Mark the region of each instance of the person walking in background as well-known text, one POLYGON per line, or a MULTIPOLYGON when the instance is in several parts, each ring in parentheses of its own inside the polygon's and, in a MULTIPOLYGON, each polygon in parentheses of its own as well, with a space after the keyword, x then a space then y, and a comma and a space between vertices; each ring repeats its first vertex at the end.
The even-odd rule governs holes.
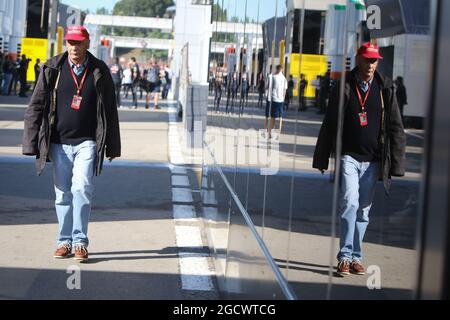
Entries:
POLYGON ((258 108, 262 108, 263 107, 265 91, 266 87, 264 76, 262 72, 261 72, 258 79, 258 102, 257 106, 258 108))
POLYGON ((306 88, 308 84, 308 82, 306 79, 304 74, 301 74, 300 80, 299 93, 299 111, 306 111, 307 109, 305 95, 306 88))
POLYGON ((315 97, 314 102, 314 106, 319 109, 320 107, 320 91, 321 87, 320 85, 322 80, 322 76, 320 75, 318 75, 315 79, 311 81, 311 85, 314 87, 315 97))
POLYGON ((172 79, 173 75, 172 76, 172 71, 167 64, 164 64, 163 69, 164 67, 165 74, 165 78, 166 82, 163 88, 162 97, 162 99, 166 100, 168 98, 168 94, 171 88, 172 83, 172 79))
POLYGON ((12 57, 11 60, 13 66, 12 71, 12 79, 9 86, 8 91, 8 95, 12 95, 10 94, 13 93, 13 95, 17 95, 17 84, 19 81, 20 57, 19 59, 12 57))
POLYGON ((396 85, 396 93, 397 101, 399 106, 402 119, 403 123, 404 121, 404 105, 407 105, 407 95, 406 88, 404 85, 403 77, 399 76, 398 76, 395 81, 396 85))
POLYGON ((326 111, 326 107, 327 105, 330 92, 331 83, 330 74, 329 72, 326 72, 325 76, 321 78, 319 94, 319 109, 317 113, 320 114, 324 114, 326 111))
POLYGON ((160 73, 160 68, 153 57, 150 61, 150 66, 146 73, 146 77, 148 85, 146 96, 146 101, 145 108, 148 109, 149 107, 151 95, 153 97, 155 109, 160 109, 158 104, 160 88, 161 84, 160 73))
POLYGON ((139 66, 136 62, 136 58, 131 56, 130 61, 131 59, 130 64, 129 66, 131 71, 132 77, 132 84, 131 88, 133 101, 132 102, 134 109, 137 109, 138 105, 137 98, 137 89, 138 91, 141 76, 140 75, 140 70, 139 66))
POLYGON ((22 97, 27 97, 26 92, 27 92, 29 88, 27 82, 27 73, 29 62, 32 60, 27 58, 25 54, 22 55, 19 65, 18 76, 18 78, 20 83, 20 87, 19 96, 22 97))
POLYGON ((214 109, 217 113, 218 112, 220 108, 220 103, 222 95, 223 75, 223 63, 220 63, 215 75, 214 90, 215 94, 214 105, 214 109))
POLYGON ((292 74, 291 76, 290 74, 289 79, 287 86, 285 101, 285 110, 289 110, 289 106, 293 96, 294 82, 292 74))
POLYGON ((111 161, 121 155, 120 130, 113 83, 108 66, 102 61, 94 57, 88 50, 90 43, 89 34, 84 26, 73 26, 68 28, 65 36, 67 52, 49 59, 44 65, 40 74, 24 119, 23 145, 22 154, 29 156, 36 156, 37 175, 42 175, 47 159, 53 163, 54 190, 56 195, 55 206, 59 227, 57 238, 57 249, 52 256, 58 259, 71 257, 73 247, 75 251, 74 258, 80 262, 88 261, 88 251, 89 239, 87 234, 94 189, 93 178, 101 173, 105 155, 111 161))
POLYGON ((244 111, 244 107, 247 105, 248 101, 249 81, 249 76, 245 66, 244 64, 240 80, 240 94, 241 92, 240 98, 240 102, 239 106, 240 110, 240 112, 242 115, 244 111))
POLYGON ((234 100, 237 99, 237 94, 239 87, 239 78, 238 74, 236 70, 236 66, 235 65, 234 71, 231 76, 231 113, 233 113, 234 107, 234 100))
POLYGON ((10 93, 9 91, 11 83, 13 76, 14 65, 11 59, 10 55, 5 55, 4 60, 2 65, 3 75, 3 84, 2 91, 3 95, 9 95, 10 93))
POLYGON ((33 92, 35 87, 36 88, 37 83, 39 76, 41 68, 40 62, 41 62, 39 58, 37 60, 36 58, 36 63, 34 64, 34 68, 35 82, 33 88, 33 92))
POLYGON ((119 59, 117 56, 114 60, 114 62, 110 67, 110 71, 112 79, 114 83, 115 92, 117 108, 120 108, 121 104, 121 94, 120 96, 121 87, 123 76, 123 70, 120 64, 119 63, 119 59))
POLYGON ((128 94, 129 90, 133 90, 132 85, 133 87, 132 73, 130 63, 129 63, 123 71, 123 76, 122 83, 124 94, 123 98, 128 98, 128 94))
MULTIPOLYGON (((337 273, 342 276, 352 273, 361 275, 366 273, 363 264, 363 249, 362 244, 369 221, 369 213, 373 202, 377 180, 382 179, 387 193, 389 189, 391 176, 403 176, 405 172, 405 146, 406 140, 392 80, 383 76, 376 70, 380 56, 378 46, 370 43, 365 43, 359 49, 356 56, 356 66, 350 73, 346 75, 345 82, 343 118, 343 132, 341 137, 342 147, 342 157, 340 161, 339 192, 340 240, 338 256, 337 273)), ((313 157, 313 167, 323 172, 328 168, 329 158, 335 146, 338 127, 340 86, 338 82, 333 88, 326 114, 322 124, 313 157)))
POLYGON ((272 137, 272 131, 275 127, 275 120, 279 117, 279 132, 281 135, 282 126, 282 122, 284 103, 284 99, 286 94, 287 88, 287 81, 283 74, 283 69, 281 65, 277 65, 275 74, 269 76, 268 94, 267 96, 268 98, 265 113, 265 128, 268 133, 268 138, 271 139, 272 137))

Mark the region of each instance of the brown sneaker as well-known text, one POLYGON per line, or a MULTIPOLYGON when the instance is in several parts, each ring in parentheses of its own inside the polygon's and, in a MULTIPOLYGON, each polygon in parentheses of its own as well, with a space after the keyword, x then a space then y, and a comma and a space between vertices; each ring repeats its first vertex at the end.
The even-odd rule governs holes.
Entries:
POLYGON ((72 253, 72 248, 70 244, 68 243, 61 243, 56 250, 53 256, 54 258, 61 259, 70 257, 72 253))
POLYGON ((157 105, 155 105, 155 109, 162 109, 157 105))
POLYGON ((337 274, 341 275, 342 276, 351 274, 350 273, 350 264, 349 260, 343 259, 344 260, 340 260, 337 267, 337 274))
POLYGON ((363 275, 365 274, 365 269, 363 265, 360 261, 356 260, 353 260, 350 267, 350 271, 352 274, 363 275))
POLYGON ((79 261, 80 262, 86 262, 88 259, 88 252, 86 247, 82 245, 76 245, 75 248, 75 254, 74 259, 79 261))

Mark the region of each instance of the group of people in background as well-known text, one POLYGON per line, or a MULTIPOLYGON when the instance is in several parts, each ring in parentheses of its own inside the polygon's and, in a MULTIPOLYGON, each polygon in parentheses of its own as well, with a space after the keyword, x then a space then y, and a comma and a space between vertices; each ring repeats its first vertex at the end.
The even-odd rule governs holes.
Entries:
POLYGON ((239 113, 243 114, 244 110, 248 103, 248 98, 250 87, 250 76, 245 65, 242 67, 242 71, 238 72, 235 65, 231 72, 227 72, 227 70, 222 63, 216 69, 216 73, 211 73, 210 78, 210 90, 214 90, 214 109, 219 112, 222 95, 225 90, 226 94, 226 104, 225 113, 234 112, 235 100, 237 105, 239 108, 239 113))
POLYGON ((132 100, 132 107, 137 110, 138 104, 138 92, 139 90, 141 99, 144 91, 146 93, 145 100, 145 108, 150 109, 150 100, 153 100, 154 108, 160 109, 158 104, 160 93, 162 99, 167 99, 172 83, 172 72, 166 63, 162 61, 158 62, 153 58, 142 68, 137 62, 135 57, 131 57, 128 61, 119 59, 117 56, 114 61, 110 66, 110 71, 115 87, 116 100, 118 108, 123 107, 121 103, 121 95, 123 90, 123 98, 128 98, 128 94, 131 90, 132 100))
MULTIPOLYGON (((0 52, 0 86, 2 95, 17 95, 17 94, 21 97, 27 97, 26 94, 31 87, 27 81, 27 75, 29 64, 32 60, 27 58, 25 54, 22 55, 16 59, 16 55, 10 54, 5 54, 2 52, 0 52), (19 93, 17 89, 19 83, 19 93)), ((39 74, 40 68, 40 60, 36 58, 36 62, 34 66, 35 73, 39 74)))
MULTIPOLYGON (((123 97, 127 98, 130 91, 132 95, 132 106, 137 109, 138 103, 138 91, 140 91, 140 98, 146 93, 145 109, 150 108, 150 99, 153 100, 155 109, 160 109, 158 103, 160 95, 162 99, 167 99, 168 94, 172 84, 172 72, 166 63, 162 61, 157 62, 153 57, 142 69, 136 61, 136 57, 132 57, 127 61, 116 57, 110 67, 110 71, 116 90, 116 99, 118 108, 122 106, 121 92, 123 92, 123 97)), ((3 95, 17 95, 20 97, 27 97, 27 92, 34 89, 42 67, 40 59, 36 59, 33 67, 35 76, 35 81, 33 87, 28 83, 27 74, 31 59, 28 59, 25 54, 18 58, 14 55, 0 52, 0 93, 3 95)))

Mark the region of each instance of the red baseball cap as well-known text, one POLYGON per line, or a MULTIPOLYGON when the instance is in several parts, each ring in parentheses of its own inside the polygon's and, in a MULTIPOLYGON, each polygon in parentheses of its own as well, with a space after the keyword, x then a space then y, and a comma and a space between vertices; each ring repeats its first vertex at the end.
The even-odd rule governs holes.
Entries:
POLYGON ((370 58, 383 59, 383 58, 379 53, 379 47, 376 45, 369 42, 365 43, 358 49, 358 50, 357 54, 366 58, 370 58))
POLYGON ((84 26, 78 25, 74 25, 76 26, 71 26, 67 28, 66 34, 65 36, 65 40, 69 40, 82 41, 88 39, 89 39, 89 34, 87 30, 84 26))

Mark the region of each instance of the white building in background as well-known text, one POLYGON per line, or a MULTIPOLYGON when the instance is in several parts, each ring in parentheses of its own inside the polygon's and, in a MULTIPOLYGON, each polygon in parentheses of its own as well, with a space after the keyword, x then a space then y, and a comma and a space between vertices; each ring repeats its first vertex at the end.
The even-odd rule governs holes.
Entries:
POLYGON ((25 37, 26 29, 27 4, 27 0, 0 0, 0 51, 15 54, 20 54, 22 38, 25 37))
POLYGON ((346 58, 345 64, 347 71, 352 69, 355 65, 355 54, 358 48, 358 33, 361 22, 366 20, 366 9, 364 5, 357 1, 349 1, 346 5, 329 5, 326 17, 324 41, 324 54, 327 55, 328 65, 332 78, 339 78, 342 71, 343 63, 346 58), (347 36, 346 43, 346 48, 344 48, 344 37, 347 36), (343 24, 347 18, 347 25, 343 24))
POLYGON ((178 74, 181 63, 180 56, 181 50, 187 42, 189 45, 189 61, 188 63, 193 82, 206 84, 208 79, 208 64, 210 39, 212 35, 211 14, 211 5, 200 4, 196 4, 191 0, 176 0, 176 14, 174 20, 174 35, 175 45, 173 59, 174 73, 178 74))

